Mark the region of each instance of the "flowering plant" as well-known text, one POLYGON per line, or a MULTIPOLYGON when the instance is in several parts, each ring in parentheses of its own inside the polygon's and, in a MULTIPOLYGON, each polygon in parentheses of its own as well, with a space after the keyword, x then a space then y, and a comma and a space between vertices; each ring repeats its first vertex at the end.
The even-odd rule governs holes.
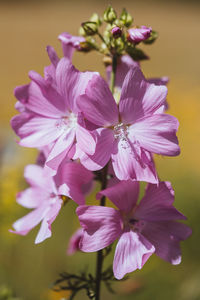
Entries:
POLYGON ((17 99, 16 108, 20 113, 11 120, 12 127, 20 139, 18 143, 22 146, 37 148, 39 152, 37 163, 26 167, 24 175, 30 187, 17 195, 17 202, 23 206, 33 210, 13 224, 12 232, 24 235, 41 222, 41 226, 34 243, 39 243, 50 237, 52 224, 62 208, 70 199, 78 204, 76 211, 81 226, 71 238, 69 243, 68 254, 73 254, 77 251, 90 252, 97 252, 97 266, 95 276, 84 273, 80 276, 67 273, 55 283, 67 282, 65 288, 71 291, 72 300, 79 290, 85 289, 90 299, 100 299, 100 287, 102 280, 109 287, 113 280, 123 278, 126 274, 142 268, 153 253, 173 264, 179 264, 181 260, 180 241, 185 240, 191 233, 191 229, 186 225, 177 221, 187 219, 173 206, 174 192, 170 182, 161 182, 156 171, 153 155, 177 156, 180 152, 177 136, 178 120, 167 113, 167 77, 146 79, 141 70, 140 61, 149 58, 139 47, 141 43, 150 45, 157 39, 157 33, 148 26, 132 27, 133 17, 124 9, 119 17, 112 7, 108 7, 102 18, 94 13, 89 21, 82 23, 79 36, 73 36, 65 32, 59 35, 63 51, 63 57, 59 58, 53 48, 48 46, 47 51, 51 64, 44 69, 44 77, 33 71, 29 72, 30 83, 16 88, 14 93, 17 99), (101 53, 106 67, 106 80, 102 78, 98 72, 81 72, 72 65, 73 51, 89 52, 93 50, 101 53), (101 183, 101 189, 97 194, 97 205, 92 206, 86 205, 86 196, 93 189, 95 180, 101 183), (114 256, 113 270, 109 267, 103 271, 103 259, 110 253, 111 245, 118 238, 114 256), (147 183, 144 196, 138 204, 140 180, 147 183), (117 207, 106 206, 106 197, 117 207), (106 24, 104 32, 99 31, 104 20, 106 24))

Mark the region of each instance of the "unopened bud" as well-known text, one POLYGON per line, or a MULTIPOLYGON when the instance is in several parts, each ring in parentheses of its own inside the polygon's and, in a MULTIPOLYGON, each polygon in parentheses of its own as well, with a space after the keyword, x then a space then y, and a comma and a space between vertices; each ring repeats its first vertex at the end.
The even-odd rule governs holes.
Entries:
POLYGON ((97 23, 88 21, 89 22, 86 22, 82 23, 82 27, 84 30, 86 34, 87 35, 92 36, 90 35, 94 35, 98 32, 98 28, 97 23))
POLYGON ((95 22, 99 27, 102 23, 102 20, 97 13, 93 13, 93 14, 90 19, 91 22, 95 22))
POLYGON ((134 43, 136 44, 142 41, 143 41, 147 40, 150 36, 152 31, 152 28, 150 27, 142 26, 139 28, 132 28, 128 30, 128 38, 127 36, 128 41, 132 42, 130 43, 134 43))
POLYGON ((105 11, 103 17, 104 21, 108 23, 112 23, 111 24, 116 20, 117 16, 116 12, 114 10, 110 5, 105 11))
POLYGON ((125 8, 124 8, 120 16, 120 19, 126 27, 130 27, 133 21, 133 19, 131 15, 127 12, 125 8))
POLYGON ((122 29, 120 27, 116 26, 112 28, 111 31, 112 34, 114 38, 116 38, 121 37, 122 33, 122 29))
POLYGON ((145 44, 152 44, 154 41, 155 43, 155 41, 158 37, 158 33, 156 31, 152 31, 150 36, 147 40, 143 41, 145 44))

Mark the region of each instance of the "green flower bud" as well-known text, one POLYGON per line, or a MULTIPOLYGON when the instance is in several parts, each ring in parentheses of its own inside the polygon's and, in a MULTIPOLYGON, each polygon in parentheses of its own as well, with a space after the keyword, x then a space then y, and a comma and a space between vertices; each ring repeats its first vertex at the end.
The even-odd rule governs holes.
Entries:
POLYGON ((87 22, 85 22, 81 24, 81 25, 85 32, 85 34, 89 36, 94 35, 98 32, 98 27, 97 23, 89 21, 87 22))
POLYGON ((91 22, 95 22, 98 26, 102 25, 102 17, 101 19, 97 13, 93 13, 93 14, 90 19, 91 22))
POLYGON ((154 41, 155 43, 155 41, 158 37, 158 33, 157 32, 152 30, 150 37, 144 41, 143 42, 143 43, 148 44, 152 44, 154 41))
POLYGON ((110 6, 105 10, 103 17, 104 21, 111 24, 117 19, 117 15, 113 8, 110 6))
POLYGON ((131 15, 127 12, 125 8, 124 8, 120 16, 120 19, 126 27, 130 27, 133 21, 133 19, 131 15))
POLYGON ((84 36, 86 36, 86 33, 82 26, 79 28, 79 35, 84 36))

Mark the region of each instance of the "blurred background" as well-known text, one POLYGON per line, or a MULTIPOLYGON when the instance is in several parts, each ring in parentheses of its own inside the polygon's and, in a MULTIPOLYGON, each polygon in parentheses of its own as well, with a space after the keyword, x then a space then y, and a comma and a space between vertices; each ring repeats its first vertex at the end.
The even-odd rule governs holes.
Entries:
MULTIPOLYGON (((17 236, 8 232, 15 220, 28 212, 15 203, 15 198, 17 191, 24 189, 23 169, 26 164, 35 163, 36 151, 19 147, 15 142, 16 137, 10 128, 9 121, 11 117, 15 115, 13 90, 15 86, 28 83, 28 70, 34 70, 43 75, 43 67, 50 64, 45 49, 47 45, 52 45, 61 56, 62 51, 57 36, 64 31, 76 35, 81 22, 87 21, 94 11, 101 15, 109 3, 120 13, 123 6, 134 16, 135 24, 150 26, 159 32, 159 38, 154 45, 145 47, 145 51, 152 59, 142 63, 142 69, 146 77, 170 76, 168 101, 170 106, 169 113, 177 117, 180 122, 180 128, 178 134, 182 152, 179 157, 171 158, 156 157, 158 172, 161 179, 171 181, 176 195, 175 206, 188 217, 188 224, 193 228, 193 235, 182 244, 183 259, 179 266, 173 266, 154 256, 147 262, 142 270, 134 272, 127 281, 116 284, 114 288, 117 293, 113 295, 103 289, 103 299, 163 300, 167 299, 200 300, 200 228, 199 224, 200 216, 200 199, 199 195, 200 175, 200 127, 199 123, 200 101, 200 61, 199 57, 200 41, 200 1, 138 1, 103 1, 88 0, 64 1, 11 1, 0 1, 0 35, 1 39, 0 58, 0 161, 1 165, 0 196, 0 299, 40 300, 67 299, 68 295, 51 291, 52 283, 57 279, 60 272, 66 271, 70 272, 82 270, 87 267, 92 273, 95 268, 95 254, 78 253, 72 257, 66 257, 66 249, 70 235, 77 229, 78 223, 74 213, 75 206, 72 202, 64 208, 52 226, 53 236, 41 244, 35 246, 34 241, 38 227, 25 237, 17 236), (6 293, 11 295, 6 298, 6 293)), ((96 53, 89 54, 75 53, 73 60, 74 65, 81 70, 98 70, 104 76, 104 69, 101 56, 96 53)), ((78 294, 76 299, 87 299, 84 294, 78 294)))

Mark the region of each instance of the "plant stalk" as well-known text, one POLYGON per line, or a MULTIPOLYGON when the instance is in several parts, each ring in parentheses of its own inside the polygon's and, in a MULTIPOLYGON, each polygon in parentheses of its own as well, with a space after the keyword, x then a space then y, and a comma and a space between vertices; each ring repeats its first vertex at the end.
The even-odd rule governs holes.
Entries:
MULTIPOLYGON (((97 253, 96 273, 96 287, 95 300, 100 300, 101 281, 101 277, 103 264, 104 257, 103 254, 103 250, 99 250, 97 253)), ((114 93, 115 79, 116 75, 117 63, 117 58, 114 54, 112 61, 112 67, 111 78, 110 87, 112 94, 114 93)), ((105 189, 107 186, 107 180, 108 168, 108 164, 107 164, 102 171, 101 186, 101 190, 105 189)), ((103 196, 100 201, 100 205, 104 207, 106 202, 106 198, 107 197, 103 196)))

